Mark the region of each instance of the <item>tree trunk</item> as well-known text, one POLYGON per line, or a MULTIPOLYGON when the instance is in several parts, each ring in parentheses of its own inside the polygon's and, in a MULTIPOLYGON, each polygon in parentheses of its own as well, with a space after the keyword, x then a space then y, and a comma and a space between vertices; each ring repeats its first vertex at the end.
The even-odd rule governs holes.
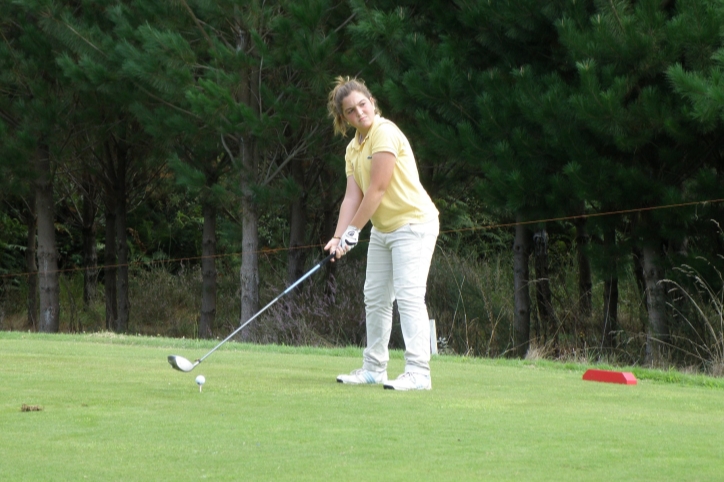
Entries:
POLYGON ((555 338, 557 334, 557 323, 555 314, 552 303, 552 295, 550 287, 548 252, 547 250, 548 242, 547 230, 543 229, 534 234, 533 238, 534 242, 534 254, 535 278, 536 299, 537 307, 544 343, 552 340, 556 346, 555 338))
POLYGON ((617 311, 619 294, 618 289, 618 278, 614 276, 610 276, 604 282, 604 308, 602 328, 602 344, 606 347, 616 347, 616 331, 618 330, 617 311))
POLYGON ((37 218, 37 230, 38 246, 37 250, 39 295, 39 312, 38 329, 42 332, 55 333, 59 331, 59 317, 60 307, 59 298, 60 292, 59 288, 58 257, 55 237, 53 185, 51 179, 50 154, 47 146, 41 144, 36 161, 37 178, 35 182, 37 218))
POLYGON ((129 315, 130 309, 128 287, 129 255, 127 229, 127 199, 126 176, 128 150, 124 148, 120 148, 118 153, 117 166, 116 215, 116 233, 118 262, 117 291, 117 316, 115 330, 118 334, 128 331, 129 315))
POLYGON ((579 319, 582 321, 590 317, 592 313, 592 279, 591 266, 586 251, 589 241, 589 237, 586 231, 586 219, 576 221, 576 250, 578 269, 579 314, 579 319))
POLYGON ((202 297, 199 327, 199 332, 198 336, 202 338, 213 338, 212 329, 214 325, 216 313, 217 291, 217 274, 215 266, 216 246, 216 209, 214 203, 204 199, 202 208, 204 220, 202 238, 202 258, 201 262, 202 276, 202 297))
POLYGON ((96 295, 98 270, 97 265, 96 232, 96 216, 97 212, 96 201, 96 188, 94 182, 90 181, 84 183, 84 192, 82 210, 82 235, 83 265, 84 269, 83 274, 84 281, 83 290, 83 299, 84 305, 87 309, 96 295))
POLYGON ((522 225, 517 225, 515 229, 515 236, 513 250, 514 284, 514 303, 515 307, 514 318, 514 341, 515 345, 514 352, 519 357, 524 357, 528 350, 530 338, 530 306, 529 283, 529 271, 528 264, 529 248, 528 235, 526 227, 522 225))
POLYGON ((661 342, 668 342, 668 333, 666 315, 666 299, 664 286, 660 282, 663 278, 663 271, 660 265, 660 255, 657 248, 647 244, 643 249, 644 277, 645 277, 649 325, 647 335, 646 354, 647 362, 651 363, 657 361, 662 354, 661 342))
POLYGON ((106 329, 112 332, 115 328, 118 315, 117 306, 117 274, 116 227, 116 215, 115 196, 112 189, 106 189, 105 198, 105 219, 106 223, 105 230, 104 270, 104 289, 106 313, 106 329))
POLYGON ((612 227, 604 232, 604 253, 608 253, 608 265, 605 271, 604 292, 604 308, 602 328, 602 345, 608 347, 614 347, 616 344, 616 332, 618 329, 618 300, 619 294, 618 289, 617 262, 617 257, 612 253, 616 253, 616 229, 612 227))
MULTIPOLYGON (((242 161, 241 188, 242 194, 241 204, 242 212, 242 261, 240 269, 241 297, 241 311, 240 323, 244 323, 254 315, 259 310, 258 240, 258 214, 252 188, 254 176, 257 171, 258 161, 256 157, 256 150, 255 141, 251 136, 241 139, 242 161)), ((249 330, 242 330, 238 337, 242 340, 250 340, 249 330)))
MULTIPOLYGON (((259 162, 256 140, 251 134, 241 133, 238 138, 240 150, 241 164, 241 180, 240 185, 242 196, 241 202, 242 214, 242 261, 240 269, 241 295, 241 304, 240 323, 244 323, 257 313, 259 308, 258 235, 258 216, 256 202, 254 198, 253 187, 257 178, 259 162)), ((260 116, 259 67, 252 66, 241 73, 240 101, 260 116)), ((249 330, 242 330, 238 337, 242 340, 250 340, 249 330)), ((238 48, 245 48, 240 36, 238 48)), ((251 51, 255 50, 252 45, 251 51)))
POLYGON ((644 271, 644 256, 642 250, 636 246, 632 246, 633 264, 633 269, 640 301, 645 303, 643 304, 648 311, 648 307, 645 302, 646 298, 646 283, 644 271))
MULTIPOLYGON (((292 201, 290 212, 290 239, 288 255, 287 284, 291 285, 304 274, 304 266, 307 252, 302 248, 305 244, 306 238, 307 215, 306 210, 306 193, 304 193, 292 201)), ((302 169, 299 163, 292 163, 292 174, 299 186, 303 186, 304 182, 302 169)))
MULTIPOLYGON (((259 293, 258 288, 259 284, 258 267, 258 217, 255 204, 250 192, 245 192, 242 197, 242 261, 240 271, 241 293, 241 318, 239 322, 243 323, 252 317, 259 310, 259 293)), ((249 340, 249 330, 242 330, 239 337, 243 340, 249 340)), ((243 183, 242 189, 248 190, 248 181, 243 183)))
POLYGON ((27 327, 35 332, 38 328, 38 270, 36 261, 37 251, 36 247, 37 245, 37 228, 36 205, 35 195, 27 197, 27 215, 26 222, 27 230, 26 269, 28 273, 27 283, 28 289, 27 305, 28 309, 27 327))

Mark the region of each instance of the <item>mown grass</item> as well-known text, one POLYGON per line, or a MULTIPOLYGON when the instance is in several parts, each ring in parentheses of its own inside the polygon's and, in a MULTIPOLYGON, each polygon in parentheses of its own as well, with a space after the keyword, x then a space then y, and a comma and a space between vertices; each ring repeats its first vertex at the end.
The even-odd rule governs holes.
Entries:
MULTIPOLYGON (((386 391, 378 386, 350 387, 335 383, 335 375, 359 367, 359 348, 329 349, 227 344, 188 375, 172 370, 165 359, 175 352, 191 359, 205 354, 216 342, 105 334, 83 335, 46 335, 0 331, 0 427, 0 470, 3 480, 407 480, 719 480, 724 472, 724 421, 722 403, 724 384, 720 379, 639 369, 639 385, 625 386, 581 381, 584 365, 440 356, 433 360, 433 391, 408 393, 386 391), (193 379, 203 373, 208 380, 201 394, 193 379), (43 411, 21 412, 22 404, 41 407, 43 411)), ((402 354, 394 351, 389 374, 395 376, 403 367, 402 354)))

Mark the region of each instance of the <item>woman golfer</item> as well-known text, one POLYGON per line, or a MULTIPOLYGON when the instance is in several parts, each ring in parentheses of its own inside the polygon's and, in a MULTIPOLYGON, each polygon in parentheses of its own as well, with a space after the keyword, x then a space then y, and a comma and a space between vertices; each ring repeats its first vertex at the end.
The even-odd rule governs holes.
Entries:
POLYGON ((364 351, 362 368, 336 378, 338 382, 348 384, 383 384, 385 389, 406 390, 431 390, 430 366, 430 328, 425 299, 427 277, 439 230, 438 211, 420 182, 415 159, 407 138, 394 123, 380 116, 375 100, 361 79, 338 77, 329 96, 328 109, 333 121, 335 132, 345 136, 350 126, 356 133, 347 147, 345 156, 347 185, 334 236, 323 248, 341 258, 357 244, 360 231, 368 221, 372 222, 364 289, 367 346, 364 351), (393 302, 396 298, 405 345, 405 372, 393 381, 387 378, 388 348, 392 324, 393 302))

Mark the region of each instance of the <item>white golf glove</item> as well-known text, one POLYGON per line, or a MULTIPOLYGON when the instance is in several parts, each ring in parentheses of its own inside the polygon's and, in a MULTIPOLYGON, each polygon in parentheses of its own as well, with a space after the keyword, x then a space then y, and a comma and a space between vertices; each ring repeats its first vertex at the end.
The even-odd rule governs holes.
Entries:
POLYGON ((342 253, 345 254, 353 248, 358 242, 360 230, 356 227, 350 225, 345 231, 343 235, 340 237, 340 241, 338 245, 338 249, 342 250, 342 253))

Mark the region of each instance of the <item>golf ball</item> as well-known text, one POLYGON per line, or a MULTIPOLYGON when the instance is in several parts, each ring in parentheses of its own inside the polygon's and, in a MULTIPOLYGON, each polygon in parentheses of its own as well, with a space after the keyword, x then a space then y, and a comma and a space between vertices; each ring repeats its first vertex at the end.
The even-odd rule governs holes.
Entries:
POLYGON ((195 380, 197 384, 201 386, 202 385, 205 383, 205 377, 202 375, 198 375, 195 380))

